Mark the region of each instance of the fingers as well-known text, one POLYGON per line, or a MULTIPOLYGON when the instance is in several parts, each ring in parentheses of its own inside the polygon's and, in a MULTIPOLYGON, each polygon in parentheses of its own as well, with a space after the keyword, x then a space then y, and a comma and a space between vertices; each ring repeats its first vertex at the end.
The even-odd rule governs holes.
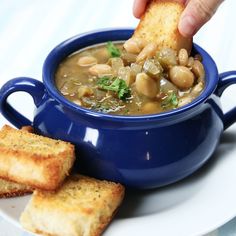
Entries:
POLYGON ((143 14, 145 10, 147 3, 150 0, 135 0, 133 6, 133 13, 136 18, 140 18, 143 14))
MULTIPOLYGON (((219 5, 224 1, 222 0, 176 0, 178 1, 186 4, 186 7, 183 13, 179 22, 178 28, 181 34, 186 37, 190 37, 194 35, 213 15, 217 9, 219 5)), ((144 14, 147 3, 151 0, 134 0, 133 11, 133 13, 135 17, 139 18, 144 14)))
POLYGON ((190 37, 194 35, 213 15, 217 9, 219 5, 224 1, 222 0, 189 0, 183 13, 182 14, 178 27, 181 34, 186 37, 190 37))

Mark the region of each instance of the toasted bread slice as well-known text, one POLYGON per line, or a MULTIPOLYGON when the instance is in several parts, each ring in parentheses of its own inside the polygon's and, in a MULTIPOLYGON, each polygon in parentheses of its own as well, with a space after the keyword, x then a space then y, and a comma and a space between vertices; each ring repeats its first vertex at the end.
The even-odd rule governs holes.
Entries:
POLYGON ((69 176, 68 178, 57 192, 50 192, 35 190, 32 198, 26 207, 20 218, 20 221, 22 225, 26 230, 44 235, 57 236, 99 236, 111 220, 118 207, 121 203, 124 195, 124 188, 122 185, 111 182, 98 180, 88 177, 80 175, 69 176))
POLYGON ((7 198, 20 196, 25 195, 29 193, 32 193, 33 191, 31 187, 25 185, 19 184, 9 181, 2 179, 0 179, 0 198, 7 198))
POLYGON ((184 5, 176 1, 166 0, 151 0, 144 14, 141 18, 140 22, 136 29, 134 33, 133 38, 139 38, 143 39, 147 42, 153 42, 157 44, 157 49, 159 50, 166 47, 171 48, 177 51, 184 47, 188 52, 190 54, 192 46, 192 38, 186 38, 181 35, 178 30, 178 24, 181 14, 184 9, 184 5))
POLYGON ((59 187, 62 182, 69 172, 75 160, 74 147, 72 144, 62 141, 52 139, 27 132, 28 131, 14 129, 9 126, 5 125, 0 132, 0 177, 4 179, 23 184, 36 188, 48 190, 54 190, 59 187))
MULTIPOLYGON (((30 187, 22 184, 14 183, 15 182, 5 180, 0 178, 0 198, 5 198, 16 197, 28 194, 33 192, 33 189, 30 187)), ((23 130, 27 132, 33 132, 33 128, 30 126, 25 126, 20 129, 23 130)))

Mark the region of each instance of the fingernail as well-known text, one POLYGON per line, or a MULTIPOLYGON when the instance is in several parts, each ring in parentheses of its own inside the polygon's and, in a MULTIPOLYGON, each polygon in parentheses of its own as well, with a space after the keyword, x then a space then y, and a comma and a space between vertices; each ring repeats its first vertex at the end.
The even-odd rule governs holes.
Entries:
POLYGON ((187 15, 188 16, 184 16, 180 21, 179 26, 179 30, 182 35, 186 37, 193 36, 196 31, 197 27, 196 29, 196 23, 195 19, 191 16, 187 15))

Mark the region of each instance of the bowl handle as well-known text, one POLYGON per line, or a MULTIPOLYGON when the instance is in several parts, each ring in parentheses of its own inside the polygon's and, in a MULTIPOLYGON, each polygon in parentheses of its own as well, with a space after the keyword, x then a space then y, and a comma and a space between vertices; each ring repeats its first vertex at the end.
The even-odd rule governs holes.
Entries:
POLYGON ((8 96, 15 92, 21 91, 29 93, 32 97, 35 105, 37 107, 39 106, 45 94, 45 88, 43 83, 37 80, 31 78, 23 77, 19 77, 14 79, 13 79, 4 84, 0 90, 0 111, 5 118, 15 126, 18 128, 20 128, 27 125, 32 125, 32 122, 17 111, 9 104, 7 100, 8 96))
MULTIPOLYGON (((230 71, 222 73, 219 76, 219 81, 218 86, 216 92, 217 95, 220 96, 222 95, 225 89, 229 86, 233 84, 236 84, 236 71, 230 71)), ((232 109, 225 113, 223 117, 224 129, 226 129, 233 124, 236 120, 236 107, 232 108, 232 109)))

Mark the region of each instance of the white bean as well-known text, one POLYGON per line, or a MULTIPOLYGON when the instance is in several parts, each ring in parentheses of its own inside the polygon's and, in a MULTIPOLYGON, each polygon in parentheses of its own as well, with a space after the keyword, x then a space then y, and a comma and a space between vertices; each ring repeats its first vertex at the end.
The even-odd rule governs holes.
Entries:
POLYGON ((170 69, 169 74, 170 79, 178 88, 183 89, 187 89, 191 88, 194 82, 194 75, 190 70, 189 68, 182 66, 175 66, 170 69))
POLYGON ((137 40, 135 40, 131 38, 132 39, 127 40, 124 44, 125 45, 123 45, 126 51, 130 53, 138 54, 141 50, 141 49, 136 41, 137 40))
POLYGON ((192 67, 192 70, 195 75, 198 79, 198 82, 203 81, 203 80, 205 76, 205 72, 204 68, 202 64, 199 60, 194 60, 194 63, 192 67))
POLYGON ((150 98, 154 98, 157 95, 158 91, 158 87, 157 82, 148 76, 147 74, 143 73, 138 73, 136 77, 135 85, 136 89, 139 94, 142 94, 150 98))
POLYGON ((91 56, 84 56, 79 58, 77 63, 78 65, 83 67, 90 66, 97 64, 97 59, 95 57, 91 56))
POLYGON ((125 50, 130 53, 137 54, 144 48, 145 44, 144 40, 136 38, 131 38, 125 42, 123 46, 124 46, 125 50))
POLYGON ((194 63, 194 58, 193 57, 189 57, 188 59, 187 66, 191 68, 192 68, 192 67, 194 63))
POLYGON ((194 97, 194 98, 198 96, 201 92, 203 90, 204 86, 203 82, 200 82, 196 84, 193 88, 190 94, 192 94, 190 95, 194 97))
POLYGON ((183 48, 184 49, 180 49, 178 55, 178 60, 180 65, 182 66, 186 66, 188 62, 188 54, 187 50, 183 48))
POLYGON ((150 43, 146 45, 142 50, 137 57, 136 62, 140 63, 141 62, 149 58, 153 57, 156 53, 157 49, 157 45, 154 43, 150 43))
POLYGON ((111 66, 110 66, 106 64, 97 64, 89 68, 89 70, 88 70, 90 74, 97 76, 111 75, 112 74, 112 70, 111 66))

